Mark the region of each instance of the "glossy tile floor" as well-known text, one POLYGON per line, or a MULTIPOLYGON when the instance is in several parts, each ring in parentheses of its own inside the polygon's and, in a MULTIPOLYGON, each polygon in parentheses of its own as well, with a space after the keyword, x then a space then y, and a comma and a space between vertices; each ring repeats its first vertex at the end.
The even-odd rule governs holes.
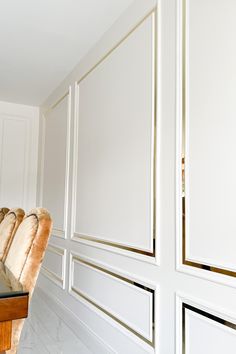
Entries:
POLYGON ((36 291, 31 302, 29 319, 27 319, 22 333, 19 351, 18 354, 78 354, 92 354, 86 346, 82 343, 71 329, 67 326, 63 320, 58 317, 56 313, 52 311, 49 307, 38 295, 36 291))

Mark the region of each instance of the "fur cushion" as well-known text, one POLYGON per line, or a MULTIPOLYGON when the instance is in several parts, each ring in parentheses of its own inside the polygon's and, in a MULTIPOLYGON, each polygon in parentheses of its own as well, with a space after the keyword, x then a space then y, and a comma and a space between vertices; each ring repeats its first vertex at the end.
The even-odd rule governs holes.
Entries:
POLYGON ((2 222, 6 214, 8 213, 9 209, 7 208, 0 208, 0 224, 2 222))
POLYGON ((6 258, 14 236, 25 214, 23 210, 18 208, 19 209, 11 209, 5 216, 3 220, 0 224, 0 261, 4 262, 6 258))

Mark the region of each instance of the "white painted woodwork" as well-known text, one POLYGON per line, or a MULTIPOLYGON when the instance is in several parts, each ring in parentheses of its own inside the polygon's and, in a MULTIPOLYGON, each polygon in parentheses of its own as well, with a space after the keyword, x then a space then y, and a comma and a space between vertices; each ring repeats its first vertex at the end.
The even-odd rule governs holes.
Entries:
POLYGON ((66 255, 66 250, 54 245, 50 244, 49 244, 46 250, 45 255, 42 266, 42 270, 45 275, 51 280, 53 281, 57 284, 64 288, 65 282, 65 277, 66 255))
POLYGON ((186 166, 187 170, 186 183, 187 258, 201 263, 236 271, 236 265, 235 254, 236 240, 234 236, 236 232, 235 215, 235 207, 236 193, 235 182, 236 178, 235 159, 236 140, 234 132, 236 108, 234 91, 236 80, 236 68, 234 64, 236 60, 236 47, 235 36, 236 26, 234 14, 236 10, 236 5, 234 1, 210 1, 187 0, 187 53, 186 57, 187 77, 186 98, 187 102, 186 125, 187 136, 186 155, 186 166), (219 27, 219 23, 225 24, 219 27))
MULTIPOLYGON (((98 242, 79 239, 78 235, 82 233, 93 237, 142 249, 151 249, 152 185, 151 160, 153 137, 151 108, 153 87, 152 65, 153 35, 150 16, 128 36, 126 35, 155 8, 155 1, 139 0, 132 5, 45 102, 41 108, 43 115, 71 88, 72 113, 71 117, 68 196, 68 233, 72 238, 52 237, 53 245, 74 254, 92 264, 155 290, 154 312, 155 316, 154 347, 112 318, 114 313, 135 328, 148 333, 147 311, 143 305, 144 299, 135 287, 134 291, 109 275, 74 261, 74 273, 69 261, 66 263, 64 289, 42 272, 39 285, 56 303, 63 304, 67 320, 75 328, 84 328, 83 335, 85 342, 92 337, 104 347, 104 352, 139 354, 182 354, 182 303, 176 293, 183 294, 184 302, 236 324, 236 291, 235 278, 182 264, 181 202, 182 192, 181 188, 182 80, 182 0, 159 0, 157 6, 157 114, 156 216, 156 257, 146 256, 98 242), (137 201, 145 201, 144 205, 131 205, 127 196, 132 192, 137 201), (106 310, 106 314, 77 293, 81 292, 106 310), (137 175, 137 163, 146 168, 137 175), (112 52, 111 50, 126 36, 126 40, 112 52), (138 307, 138 315, 130 311, 133 305, 138 307), (136 123, 137 116, 142 124, 143 132, 136 123), (137 159, 134 151, 142 151, 137 159), (134 211, 134 219, 130 218, 131 210, 134 211), (142 65, 146 66, 145 76, 142 65), (106 60, 99 61, 108 54, 106 60), (144 104, 144 96, 149 99, 144 104), (137 234, 133 231, 139 226, 137 234), (129 217, 124 218, 125 211, 129 217)), ((191 244, 186 257, 234 270, 233 251, 235 247, 233 237, 235 229, 232 203, 235 191, 232 181, 234 176, 233 103, 234 55, 228 56, 234 46, 233 0, 186 0, 190 7, 187 28, 187 47, 189 51, 186 61, 189 71, 186 95, 188 128, 186 197, 188 210, 186 216, 188 220, 187 239, 191 244)), ((221 339, 230 354, 235 351, 234 334, 203 318, 187 313, 188 354, 202 353, 216 354, 219 346, 215 349, 213 340, 205 344, 207 336, 221 339)), ((60 274, 55 262, 62 264, 58 257, 47 252, 46 267, 60 274)), ((62 211, 64 189, 59 202, 62 211)), ((65 171, 62 167, 58 172, 61 178, 65 171)), ((61 139, 66 139, 66 131, 61 139)))
POLYGON ((12 116, 10 120, 8 116, 1 115, 1 126, 2 137, 1 146, 2 157, 1 162, 1 169, 3 172, 1 176, 1 195, 4 202, 8 205, 23 205, 25 202, 25 191, 27 180, 24 176, 28 174, 28 161, 27 157, 28 150, 26 146, 29 139, 29 133, 28 120, 12 116), (11 182, 12 179, 15 179, 14 183, 11 182))
POLYGON ((235 354, 236 342, 236 330, 228 327, 204 316, 196 313, 190 310, 186 310, 185 326, 186 350, 186 354, 200 354, 198 353, 220 354, 224 353, 231 354, 235 354))
POLYGON ((90 73, 78 84, 78 145, 74 155, 76 159, 77 169, 75 197, 75 234, 80 235, 85 235, 127 246, 152 251, 153 243, 153 203, 152 176, 153 166, 154 84, 154 15, 151 14, 111 53, 90 73))
POLYGON ((72 255, 72 276, 71 293, 75 289, 102 308, 110 313, 125 324, 152 342, 152 295, 150 292, 104 272, 94 268, 78 260, 74 260, 72 255))
POLYGON ((36 189, 37 167, 38 141, 38 120, 39 116, 37 107, 24 106, 5 102, 0 102, 0 188, 0 204, 10 208, 19 207, 28 210, 36 206, 36 189))
POLYGON ((43 187, 42 203, 51 213, 53 220, 53 235, 64 237, 66 236, 67 204, 68 172, 68 146, 70 113, 70 98, 69 93, 57 103, 45 113, 45 141, 44 150, 43 187))

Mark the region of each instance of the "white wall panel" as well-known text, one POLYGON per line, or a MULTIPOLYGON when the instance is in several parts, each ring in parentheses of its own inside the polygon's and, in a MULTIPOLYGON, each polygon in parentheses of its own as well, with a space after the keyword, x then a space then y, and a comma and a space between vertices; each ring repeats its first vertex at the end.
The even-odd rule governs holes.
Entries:
POLYGON ((50 280, 54 281, 57 284, 64 288, 65 284, 65 280, 66 254, 66 250, 54 245, 50 244, 49 244, 47 248, 42 266, 42 270, 43 274, 47 276, 50 280))
POLYGON ((235 206, 236 194, 235 182, 236 178, 235 158, 236 142, 235 136, 236 122, 235 118, 236 112, 235 96, 236 74, 236 49, 235 36, 236 26, 235 17, 236 5, 235 1, 209 0, 205 1, 193 0, 186 0, 186 65, 185 69, 186 79, 185 83, 186 137, 185 151, 186 155, 185 161, 186 165, 185 177, 186 207, 186 258, 191 261, 230 270, 236 270, 235 252, 236 242, 235 206))
POLYGON ((154 142, 154 67, 155 63, 154 54, 155 49, 154 42, 155 17, 153 12, 117 47, 85 77, 78 83, 78 127, 77 145, 74 156, 77 167, 74 182, 74 236, 87 236, 117 244, 149 251, 153 250, 154 207, 153 184, 154 142))
POLYGON ((205 354, 223 354, 221 353, 233 354, 235 353, 236 343, 236 330, 218 322, 196 313, 190 310, 186 309, 185 316, 185 354, 205 354))
MULTIPOLYGON (((136 93, 145 86, 140 78, 144 76, 143 71, 138 72, 136 64, 150 51, 149 35, 142 41, 140 32, 153 35, 149 16, 142 29, 138 26, 132 35, 122 40, 155 7, 154 0, 134 1, 132 6, 80 63, 47 100, 42 108, 45 113, 72 85, 72 102, 78 112, 78 127, 73 122, 71 131, 79 134, 74 156, 77 174, 73 184, 74 190, 69 195, 68 215, 71 213, 70 202, 75 215, 71 239, 52 238, 54 242, 88 261, 109 271, 160 290, 155 299, 155 338, 153 346, 111 317, 111 312, 121 315, 135 327, 134 318, 118 312, 116 306, 119 299, 112 287, 112 299, 108 299, 105 291, 101 295, 102 285, 106 283, 105 289, 110 288, 107 275, 99 283, 97 273, 83 268, 74 262, 75 274, 69 283, 73 289, 62 289, 55 284, 50 277, 41 276, 39 285, 52 297, 52 304, 58 301, 69 315, 74 316, 74 320, 66 320, 75 331, 75 320, 84 325, 85 330, 81 335, 86 344, 90 345, 86 331, 106 344, 103 352, 110 352, 107 346, 117 353, 142 354, 147 353, 170 354, 175 353, 182 354, 182 306, 175 311, 174 297, 177 290, 186 295, 187 300, 197 298, 198 304, 190 304, 197 307, 202 304, 204 311, 210 312, 211 303, 215 310, 214 314, 229 321, 236 318, 236 297, 235 278, 188 266, 182 264, 182 239, 178 241, 177 258, 187 275, 176 271, 176 227, 176 206, 174 202, 176 194, 175 164, 176 160, 176 124, 180 126, 177 138, 181 142, 181 126, 176 119, 176 108, 181 112, 182 93, 186 94, 187 130, 189 121, 189 137, 187 134, 186 165, 186 200, 189 196, 190 227, 186 241, 198 242, 190 252, 197 250, 195 263, 205 256, 204 262, 229 267, 233 246, 227 235, 218 242, 219 233, 213 240, 216 224, 221 228, 216 208, 224 209, 221 216, 224 224, 225 216, 224 202, 230 200, 230 189, 226 185, 225 201, 222 195, 223 168, 234 164, 232 158, 234 147, 232 135, 227 136, 228 115, 224 115, 224 123, 219 117, 221 110, 227 113, 228 100, 235 91, 232 86, 223 106, 218 94, 212 98, 219 89, 219 78, 224 78, 220 90, 228 89, 230 82, 228 71, 232 70, 233 81, 236 61, 227 54, 227 60, 219 63, 224 50, 235 47, 231 36, 225 39, 225 31, 231 26, 231 34, 235 32, 232 21, 234 0, 187 0, 192 8, 187 16, 187 48, 189 52, 186 62, 188 83, 180 78, 185 62, 183 57, 176 66, 176 47, 183 51, 181 39, 177 44, 176 25, 177 17, 180 38, 184 28, 181 8, 185 0, 160 0, 157 5, 158 31, 157 149, 158 153, 156 174, 158 229, 157 228, 159 267, 149 255, 149 262, 144 262, 144 257, 130 249, 127 253, 127 247, 144 249, 150 248, 151 238, 149 225, 152 206, 148 209, 151 185, 150 160, 145 159, 147 176, 146 182, 147 200, 134 208, 136 221, 138 207, 145 209, 138 221, 141 230, 148 226, 147 236, 133 235, 130 214, 129 192, 134 190, 136 199, 142 200, 144 176, 135 172, 136 157, 144 167, 144 155, 150 157, 142 147, 144 133, 139 135, 140 121, 148 132, 149 109, 151 105, 147 99, 145 122, 139 120, 142 109, 137 110, 137 119, 133 120, 134 107, 140 107, 150 91, 145 91, 141 97, 136 93), (232 146, 224 157, 215 155, 215 151, 220 152, 220 144, 224 145, 232 146), (103 244, 78 237, 82 232, 91 235, 93 239, 103 238, 103 244), (131 153, 128 148, 138 135, 141 141, 132 147, 140 156, 131 153), (185 92, 176 91, 176 78, 183 82, 185 92), (196 194, 198 209, 191 209, 191 198, 196 194), (213 196, 214 206, 205 190, 213 188, 213 196), (216 143, 215 135, 222 123, 220 140, 216 143), (114 244, 123 243, 126 248, 118 251, 114 244), (214 61, 206 60, 212 47, 214 61), (193 222, 197 223, 197 233, 192 234, 193 222), (124 71, 121 65, 127 57, 127 52, 129 57, 124 71), (86 295, 80 296, 80 281, 86 295), (209 220, 208 231, 204 229, 207 216, 209 220), (210 110, 214 108, 212 102, 217 108, 212 117, 210 110), (203 115, 203 103, 209 114, 203 115), (195 109, 200 111, 190 121, 195 109), (223 48, 222 53, 216 50, 216 46, 223 48), (131 112, 126 122, 122 118, 131 112), (194 155, 198 145, 199 155, 194 155), (215 160, 220 163, 217 171, 215 160), (211 163, 215 173, 210 172, 211 163), (190 179, 195 172, 195 181, 190 179), (220 258, 215 252, 221 251, 220 258), (232 44, 227 47, 229 38, 232 44), (133 45, 137 38, 137 47, 133 45), (123 180, 121 171, 125 171, 123 180), (214 187, 218 183, 219 191, 214 187), (137 194, 137 185, 141 186, 137 194), (105 312, 109 304, 109 313, 105 312), (81 192, 80 182, 84 188, 81 192), (98 287, 93 288, 94 281, 98 287), (189 28, 189 20, 193 21, 189 28), (208 75, 212 76, 208 83, 208 75), (206 279, 202 279, 203 272, 206 279)), ((218 353, 213 343, 208 343, 208 347, 201 346, 206 336, 202 329, 202 320, 192 326, 194 319, 189 317, 187 334, 197 353, 218 353)), ((218 337, 231 346, 228 353, 236 344, 222 332, 218 337)), ((217 325, 210 323, 204 331, 217 337, 214 332, 217 325)), ((180 202, 181 192, 179 187, 177 218, 182 219, 180 202)), ((234 232, 235 225, 225 224, 225 230, 234 232)), ((48 260, 47 266, 59 274, 58 269, 48 260)), ((151 76, 147 62, 145 81, 151 76)), ((181 162, 181 151, 177 151, 177 161, 181 162)), ((181 167, 177 186, 181 186, 181 167)), ((96 345, 91 352, 101 352, 96 345)), ((228 204, 230 215, 234 208, 228 204)), ((140 306, 141 315, 147 320, 140 306)))
POLYGON ((45 135, 44 158, 43 190, 43 194, 42 198, 44 207, 49 209, 53 218, 54 225, 53 226, 53 236, 66 237, 67 204, 68 192, 67 193, 68 185, 68 174, 69 134, 70 112, 70 95, 68 93, 53 106, 49 110, 45 115, 45 135))
POLYGON ((0 184, 1 188, 0 192, 2 201, 3 204, 8 206, 21 206, 25 204, 26 200, 27 177, 29 170, 29 159, 28 155, 29 149, 26 144, 29 144, 29 124, 28 120, 15 117, 1 116, 1 130, 2 134, 1 139, 1 182, 0 184))
POLYGON ((38 109, 35 107, 31 107, 3 102, 0 102, 0 189, 0 204, 10 208, 15 207, 20 207, 27 210, 35 207, 36 199, 36 183, 37 163, 38 141, 38 109))
POLYGON ((136 332, 152 342, 152 324, 153 320, 152 316, 154 303, 153 292, 146 290, 119 276, 113 275, 105 270, 100 269, 91 264, 85 262, 72 256, 71 281, 71 293, 80 294, 92 301, 102 309, 106 310, 107 313, 116 318, 136 332))

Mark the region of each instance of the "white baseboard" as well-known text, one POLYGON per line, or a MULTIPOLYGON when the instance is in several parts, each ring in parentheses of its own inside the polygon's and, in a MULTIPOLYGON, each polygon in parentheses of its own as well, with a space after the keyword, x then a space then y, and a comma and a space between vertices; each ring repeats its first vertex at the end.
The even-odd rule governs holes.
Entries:
POLYGON ((116 352, 109 346, 89 328, 69 309, 57 299, 54 298, 49 295, 43 290, 38 287, 35 290, 35 295, 38 296, 49 305, 52 310, 58 315, 75 334, 88 348, 92 353, 97 354, 115 354, 116 352))

